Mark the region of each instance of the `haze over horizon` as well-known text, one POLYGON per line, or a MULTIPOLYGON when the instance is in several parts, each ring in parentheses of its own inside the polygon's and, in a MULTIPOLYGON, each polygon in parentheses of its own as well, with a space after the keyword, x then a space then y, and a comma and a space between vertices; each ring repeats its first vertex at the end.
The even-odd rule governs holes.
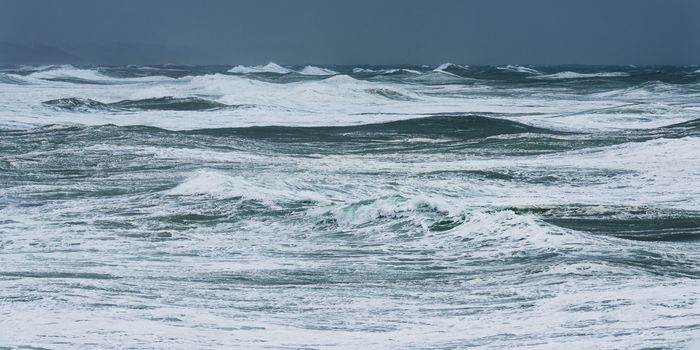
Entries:
POLYGON ((223 2, 219 1, 192 2, 179 0, 123 1, 118 3, 82 0, 53 1, 39 0, 14 1, 0 0, 0 64, 74 63, 79 64, 144 64, 167 63, 200 64, 263 64, 269 61, 285 64, 436 64, 449 61, 470 64, 607 64, 613 65, 700 64, 700 40, 696 37, 700 30, 700 2, 687 0, 663 1, 570 1, 536 0, 527 2, 506 0, 488 1, 376 1, 363 0, 350 2, 306 0, 292 2, 276 0, 223 2))

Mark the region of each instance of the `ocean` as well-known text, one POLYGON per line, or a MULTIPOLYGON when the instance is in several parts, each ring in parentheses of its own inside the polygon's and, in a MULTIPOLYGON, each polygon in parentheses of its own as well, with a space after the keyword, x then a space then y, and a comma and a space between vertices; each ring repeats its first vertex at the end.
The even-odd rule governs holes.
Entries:
POLYGON ((236 348, 342 349, 373 348, 420 349, 700 349, 700 67, 570 66, 283 66, 272 63, 258 66, 79 66, 6 67, 0 70, 0 348, 65 349, 88 348, 152 348, 175 349, 236 348))

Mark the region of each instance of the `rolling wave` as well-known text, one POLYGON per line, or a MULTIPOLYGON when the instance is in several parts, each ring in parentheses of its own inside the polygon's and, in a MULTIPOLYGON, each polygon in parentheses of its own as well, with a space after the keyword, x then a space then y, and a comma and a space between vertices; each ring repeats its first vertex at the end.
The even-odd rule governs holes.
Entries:
POLYGON ((407 74, 405 73, 418 75, 423 74, 423 72, 416 70, 404 68, 376 69, 378 70, 367 68, 363 68, 357 67, 353 69, 353 74, 361 74, 382 75, 386 75, 407 74))
POLYGON ((439 66, 432 71, 435 72, 445 74, 456 77, 462 77, 461 73, 468 70, 469 68, 468 66, 464 66, 452 63, 444 63, 439 66))
POLYGON ((270 62, 263 66, 244 66, 240 65, 233 68, 228 71, 229 73, 240 74, 270 73, 275 74, 287 74, 293 71, 289 69, 272 62, 270 62))
POLYGON ((81 98, 67 98, 45 101, 42 104, 49 107, 60 110, 76 112, 92 112, 102 110, 106 111, 137 110, 194 111, 203 111, 241 107, 228 105, 196 97, 180 98, 169 97, 143 99, 139 100, 126 100, 110 103, 104 103, 89 99, 81 98))
POLYGON ((8 84, 23 85, 29 84, 29 82, 21 76, 20 75, 12 74, 0 73, 0 83, 4 84, 8 84))
POLYGON ((184 133, 226 136, 240 136, 269 139, 281 142, 293 141, 297 142, 315 140, 335 141, 385 140, 394 139, 398 136, 404 137, 408 135, 415 137, 473 139, 499 135, 531 133, 550 134, 559 134, 559 132, 527 125, 512 121, 475 115, 445 115, 402 120, 375 124, 368 124, 348 126, 316 127, 257 126, 241 128, 224 128, 191 130, 184 133))
POLYGON ((534 76, 533 78, 538 79, 550 79, 554 80, 561 79, 586 79, 609 78, 615 78, 630 77, 629 73, 623 72, 610 72, 588 73, 579 73, 570 71, 561 72, 552 74, 534 76))
POLYGON ((160 75, 154 75, 123 78, 116 77, 105 74, 98 69, 87 69, 79 68, 69 65, 63 65, 59 66, 48 66, 26 71, 22 79, 27 83, 35 84, 45 82, 57 82, 77 84, 112 85, 129 83, 160 82, 171 81, 174 79, 169 77, 160 75))
POLYGON ((283 75, 295 73, 296 74, 311 76, 329 76, 339 74, 339 73, 327 68, 325 68, 308 65, 299 70, 295 70, 283 67, 273 62, 271 62, 263 66, 244 66, 240 65, 228 70, 229 73, 238 74, 259 74, 263 73, 283 75))
POLYGON ((297 73, 302 75, 321 76, 327 76, 339 74, 338 72, 325 68, 318 67, 314 66, 305 66, 304 68, 298 71, 297 72, 297 73))
POLYGON ((523 66, 513 65, 508 65, 504 67, 497 67, 498 70, 522 73, 534 75, 538 75, 542 74, 541 72, 535 69, 523 66))
POLYGON ((599 235, 604 235, 634 240, 647 241, 700 241, 700 213, 692 211, 667 210, 641 207, 568 206, 564 208, 529 208, 517 211, 534 213, 545 221, 561 227, 599 235))

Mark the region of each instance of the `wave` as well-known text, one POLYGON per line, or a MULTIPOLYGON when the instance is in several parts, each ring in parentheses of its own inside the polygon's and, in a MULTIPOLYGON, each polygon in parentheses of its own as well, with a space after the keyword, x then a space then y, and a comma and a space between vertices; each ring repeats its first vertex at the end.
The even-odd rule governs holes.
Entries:
POLYGON ((424 73, 419 71, 410 69, 389 69, 384 71, 380 74, 388 75, 400 73, 406 73, 419 75, 424 73))
POLYGON ((174 84, 166 86, 157 86, 143 92, 143 96, 147 97, 168 95, 177 96, 216 96, 218 101, 229 104, 244 104, 260 106, 267 106, 278 109, 312 111, 318 108, 329 108, 347 114, 351 109, 357 113, 356 106, 363 112, 378 104, 386 103, 386 99, 399 100, 419 99, 421 96, 396 84, 373 82, 355 79, 347 75, 340 74, 320 79, 308 79, 283 83, 277 83, 233 75, 218 74, 181 78, 182 84, 174 84))
POLYGON ((384 88, 372 88, 364 90, 369 93, 374 95, 378 95, 392 100, 411 101, 416 99, 412 97, 392 89, 384 88))
POLYGON ((62 65, 60 66, 48 66, 39 68, 24 77, 26 83, 34 83, 44 81, 64 82, 78 84, 88 84, 105 85, 127 83, 157 82, 168 81, 172 81, 175 79, 165 76, 157 75, 142 77, 119 78, 106 75, 101 72, 97 69, 83 69, 68 65, 62 65))
POLYGON ((563 252, 572 247, 586 242, 586 238, 571 231, 545 222, 530 214, 519 214, 509 210, 484 210, 468 211, 435 198, 420 195, 410 198, 399 195, 389 195, 310 210, 308 215, 315 220, 315 229, 322 231, 343 229, 371 239, 393 242, 402 241, 404 246, 424 250, 430 250, 442 255, 464 255, 466 250, 471 258, 520 259, 526 254, 534 257, 543 254, 551 256, 553 252, 563 252))
MULTIPOLYGON (((411 140, 422 143, 441 143, 459 140, 468 140, 501 135, 526 134, 558 135, 562 132, 536 127, 504 119, 499 119, 475 115, 438 115, 380 123, 343 126, 255 126, 228 128, 209 128, 173 131, 157 127, 141 125, 119 126, 112 125, 92 126, 80 126, 80 130, 107 127, 130 132, 161 132, 188 135, 201 135, 255 139, 260 139, 272 142, 286 143, 293 142, 297 143, 312 142, 380 141, 411 140)), ((123 101, 112 103, 103 103, 88 99, 71 98, 46 101, 46 106, 71 111, 120 110, 113 106, 148 104, 154 102, 150 100, 123 101)), ((162 99, 176 104, 193 102, 186 99, 162 99)), ((54 128, 41 127, 35 130, 44 131, 54 128)), ((228 108, 245 107, 225 105, 219 108, 228 108)), ((180 106, 170 106, 174 110, 180 106)), ((212 105, 206 103, 207 108, 212 105)))
POLYGON ((318 67, 312 66, 306 66, 301 70, 296 73, 303 75, 320 76, 324 76, 340 74, 338 72, 325 68, 318 67))
POLYGON ((414 74, 418 75, 423 74, 421 71, 409 69, 401 68, 381 69, 377 70, 364 68, 355 67, 357 68, 353 68, 353 73, 358 74, 370 74, 389 75, 405 73, 414 74))
POLYGON ((100 84, 108 83, 114 79, 92 69, 82 69, 74 67, 70 65, 63 65, 61 66, 50 66, 38 71, 29 74, 26 78, 41 80, 65 82, 77 83, 100 84))
POLYGON ((396 231, 402 223, 407 226, 436 232, 449 230, 459 225, 464 221, 464 217, 458 212, 454 212, 448 205, 437 200, 424 197, 406 198, 399 195, 390 195, 382 197, 362 200, 352 203, 346 203, 334 206, 330 209, 321 208, 311 211, 310 215, 316 218, 316 228, 328 229, 343 228, 364 228, 386 224, 390 224, 396 231))
POLYGON ((247 66, 239 65, 233 68, 228 71, 229 73, 240 74, 270 73, 275 74, 288 74, 292 72, 292 70, 281 66, 273 62, 269 62, 269 63, 263 66, 260 65, 256 66, 247 66))
POLYGON ((513 72, 530 74, 534 75, 538 75, 542 74, 541 72, 532 68, 522 66, 514 65, 508 65, 504 67, 497 67, 496 69, 504 71, 508 71, 513 72))
POLYGON ((366 68, 354 67, 356 68, 353 68, 352 72, 356 74, 367 73, 379 73, 383 71, 381 70, 377 70, 366 68))
POLYGON ((13 74, 0 73, 0 83, 6 84, 21 85, 26 85, 30 83, 20 75, 13 74))
POLYGON ((272 126, 258 126, 239 128, 198 129, 184 132, 190 134, 201 134, 225 136, 235 136, 267 139, 274 142, 280 142, 312 140, 339 141, 382 140, 393 140, 397 138, 416 137, 446 139, 472 139, 500 135, 526 133, 557 134, 557 132, 503 119, 492 118, 476 115, 439 115, 428 117, 392 121, 383 123, 346 126, 324 126, 302 127, 272 126))
POLYGON ((700 213, 691 211, 682 211, 640 207, 610 206, 582 206, 569 205, 562 207, 510 209, 518 213, 532 214, 551 224, 569 229, 600 235, 604 235, 634 240, 649 241, 689 241, 700 240, 700 213))
POLYGON ((589 73, 579 73, 570 71, 561 72, 552 74, 535 76, 531 78, 540 79, 579 79, 602 78, 613 78, 630 77, 629 73, 623 72, 611 72, 589 73))
POLYGON ((481 258, 495 258, 505 262, 509 258, 516 260, 526 255, 534 257, 541 254, 550 255, 555 252, 566 250, 569 246, 579 244, 583 241, 581 237, 569 231, 541 221, 531 215, 522 215, 509 210, 477 210, 465 214, 463 222, 446 232, 439 232, 427 235, 416 243, 431 247, 440 247, 442 252, 461 254, 466 247, 471 247, 469 256, 481 258))
POLYGON ((700 118, 696 118, 698 119, 694 119, 687 121, 673 124, 665 126, 659 129, 666 129, 679 128, 696 130, 700 131, 700 118))
POLYGON ((635 85, 619 89, 611 90, 591 95, 597 98, 615 98, 638 99, 646 99, 657 98, 662 96, 667 97, 678 96, 682 96, 686 94, 691 94, 695 93, 692 89, 688 89, 682 85, 659 81, 648 81, 635 85))
POLYGON ((242 107, 222 104, 217 102, 195 97, 181 98, 169 97, 143 99, 139 100, 124 100, 112 103, 104 103, 90 99, 82 98, 65 98, 46 101, 42 102, 43 105, 50 107, 54 109, 75 112, 89 112, 101 110, 106 111, 145 110, 189 111, 203 111, 234 107, 242 107))
POLYGON ((229 175, 219 170, 207 169, 201 169, 193 172, 181 183, 165 192, 166 195, 181 196, 190 196, 205 195, 220 199, 232 199, 255 200, 271 206, 290 201, 295 202, 305 201, 319 203, 329 203, 325 196, 309 190, 301 189, 296 185, 287 183, 278 177, 255 183, 246 177, 229 175))
POLYGON ((212 195, 225 198, 236 197, 245 197, 249 199, 260 199, 267 198, 263 194, 267 191, 242 177, 228 176, 221 172, 213 170, 198 170, 191 174, 181 183, 166 192, 166 194, 173 195, 212 195))
POLYGON ((240 74, 260 74, 262 73, 284 75, 294 73, 302 75, 315 76, 327 76, 339 74, 338 72, 325 68, 308 65, 297 71, 281 66, 273 62, 271 62, 263 66, 260 65, 256 66, 246 66, 240 65, 228 70, 229 73, 240 74))
POLYGON ((102 103, 91 99, 83 98, 62 98, 60 99, 50 100, 42 102, 42 104, 48 107, 58 110, 70 111, 75 112, 89 112, 99 110, 108 110, 109 108, 108 104, 102 103))
POLYGON ((461 77, 460 75, 455 73, 464 71, 469 69, 469 67, 468 66, 464 66, 452 63, 444 63, 437 67, 438 68, 433 69, 433 73, 434 72, 445 74, 456 77, 461 77))

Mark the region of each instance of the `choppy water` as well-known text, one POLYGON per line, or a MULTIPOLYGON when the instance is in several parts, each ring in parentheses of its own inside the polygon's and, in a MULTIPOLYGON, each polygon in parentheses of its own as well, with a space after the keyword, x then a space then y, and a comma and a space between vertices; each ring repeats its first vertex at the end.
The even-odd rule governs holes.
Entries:
POLYGON ((696 67, 468 67, 448 64, 436 67, 283 67, 272 64, 253 67, 11 67, 0 71, 0 347, 75 348, 462 348, 585 349, 700 348, 700 70, 696 67))

